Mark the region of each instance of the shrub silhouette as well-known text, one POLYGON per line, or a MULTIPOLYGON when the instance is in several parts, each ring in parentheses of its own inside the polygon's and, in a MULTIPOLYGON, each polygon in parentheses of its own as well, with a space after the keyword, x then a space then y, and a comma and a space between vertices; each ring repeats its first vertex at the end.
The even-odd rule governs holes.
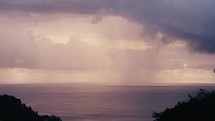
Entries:
POLYGON ((6 95, 0 95, 0 121, 62 121, 59 117, 55 116, 46 116, 48 115, 42 116, 38 115, 38 113, 34 111, 33 111, 31 107, 27 107, 24 103, 21 102, 21 100, 16 98, 17 97, 6 95))
POLYGON ((188 95, 189 99, 185 101, 181 102, 177 102, 179 103, 173 107, 174 108, 168 109, 168 108, 163 111, 164 112, 158 112, 160 113, 154 112, 152 113, 152 117, 156 119, 153 121, 215 121, 215 91, 208 91, 201 89, 200 90, 195 96, 188 95))

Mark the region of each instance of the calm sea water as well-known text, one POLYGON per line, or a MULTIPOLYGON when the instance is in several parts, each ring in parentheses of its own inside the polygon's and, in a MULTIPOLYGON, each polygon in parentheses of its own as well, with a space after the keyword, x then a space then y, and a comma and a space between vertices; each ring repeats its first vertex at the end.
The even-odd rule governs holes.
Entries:
POLYGON ((25 103, 30 106, 40 114, 44 114, 55 115, 59 116, 65 121, 154 121, 151 117, 152 111, 161 111, 167 107, 171 107, 175 105, 178 101, 182 101, 186 99, 188 94, 194 94, 201 88, 211 90, 215 89, 215 86, 148 86, 140 87, 131 86, 133 87, 125 86, 110 86, 76 85, 0 85, 0 94, 8 94, 13 95, 21 99, 25 103))

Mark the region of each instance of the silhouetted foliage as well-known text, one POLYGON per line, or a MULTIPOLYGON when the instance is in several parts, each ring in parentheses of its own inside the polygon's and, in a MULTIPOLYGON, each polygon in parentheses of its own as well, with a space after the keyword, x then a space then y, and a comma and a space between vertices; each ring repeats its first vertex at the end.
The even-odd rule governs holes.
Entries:
POLYGON ((0 95, 0 121, 63 121, 60 118, 52 115, 53 116, 46 116, 48 115, 42 116, 38 115, 38 113, 34 111, 33 111, 31 107, 27 107, 25 104, 20 101, 22 100, 15 98, 17 97, 6 95, 0 95))
POLYGON ((208 91, 201 89, 200 90, 195 96, 188 95, 189 99, 185 101, 181 102, 177 102, 179 103, 173 107, 174 108, 168 109, 168 108, 166 109, 162 112, 156 113, 158 112, 153 112, 152 115, 155 119, 154 121, 215 121, 215 91, 208 91))

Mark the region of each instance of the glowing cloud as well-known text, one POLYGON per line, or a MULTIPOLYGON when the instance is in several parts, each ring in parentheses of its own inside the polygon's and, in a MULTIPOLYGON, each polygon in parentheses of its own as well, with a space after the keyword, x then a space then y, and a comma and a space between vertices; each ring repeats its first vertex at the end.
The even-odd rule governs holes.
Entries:
POLYGON ((214 61, 215 55, 206 55, 215 53, 215 33, 215 23, 214 0, 188 0, 164 0, 160 1, 156 0, 36 0, 18 0, 14 1, 0 0, 0 24, 1 28, 0 33, 0 75, 2 77, 1 83, 52 82, 87 82, 125 84, 146 84, 164 82, 169 82, 175 79, 179 82, 184 82, 188 79, 192 82, 197 82, 193 80, 205 80, 205 82, 213 82, 209 78, 211 67, 215 66, 214 61), (188 48, 193 51, 187 51, 188 48), (199 52, 197 53, 189 53, 191 52, 199 52), (198 54, 200 53, 207 53, 207 54, 198 54), (195 76, 199 74, 202 76, 195 76))

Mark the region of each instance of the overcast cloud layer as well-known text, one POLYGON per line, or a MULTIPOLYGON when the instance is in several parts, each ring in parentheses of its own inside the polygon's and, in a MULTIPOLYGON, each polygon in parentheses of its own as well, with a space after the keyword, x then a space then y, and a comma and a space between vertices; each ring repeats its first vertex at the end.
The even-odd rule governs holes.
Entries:
POLYGON ((22 83, 35 82, 70 82, 87 80, 89 82, 98 82, 102 81, 108 83, 121 83, 129 84, 171 82, 176 83, 180 82, 184 83, 195 82, 200 84, 203 80, 210 83, 214 81, 212 71, 214 66, 215 52, 215 11, 215 0, 13 0, 0 0, 0 76, 1 78, 0 83, 14 83, 18 82, 22 83))
POLYGON ((27 15, 31 15, 32 13, 49 14, 61 13, 92 14, 97 14, 102 16, 107 15, 112 15, 121 16, 133 21, 137 22, 141 24, 148 29, 142 33, 145 35, 155 36, 157 32, 162 32, 165 36, 162 40, 166 42, 173 41, 177 38, 187 42, 191 50, 196 51, 202 53, 208 53, 212 54, 215 53, 215 33, 214 35, 215 27, 215 6, 214 8, 215 0, 158 0, 97 0, 36 0, 38 1, 30 0, 18 0, 14 1, 2 0, 0 2, 0 12, 5 14, 12 13, 23 13, 27 15))

